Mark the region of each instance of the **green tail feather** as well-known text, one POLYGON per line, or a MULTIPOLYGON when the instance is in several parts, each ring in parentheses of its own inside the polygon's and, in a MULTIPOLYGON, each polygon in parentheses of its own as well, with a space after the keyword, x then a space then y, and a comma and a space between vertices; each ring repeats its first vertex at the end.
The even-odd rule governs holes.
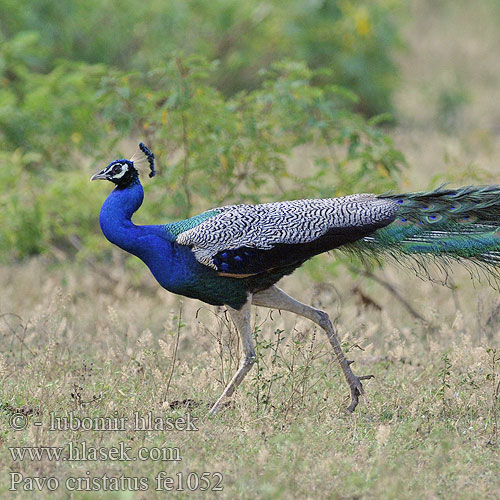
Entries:
POLYGON ((440 188, 431 192, 412 193, 396 195, 381 195, 380 198, 391 199, 401 204, 394 222, 351 245, 350 250, 363 256, 376 257, 386 255, 395 259, 401 264, 401 256, 410 257, 410 266, 420 274, 424 274, 428 277, 428 266, 429 258, 443 269, 453 260, 474 264, 477 270, 483 270, 489 277, 500 278, 500 186, 470 186, 455 190, 440 188))

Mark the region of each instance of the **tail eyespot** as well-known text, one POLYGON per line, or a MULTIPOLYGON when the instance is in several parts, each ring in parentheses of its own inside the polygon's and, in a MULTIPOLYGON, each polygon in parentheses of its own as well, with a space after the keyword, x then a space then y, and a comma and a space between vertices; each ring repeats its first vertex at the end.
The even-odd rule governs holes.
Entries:
POLYGON ((427 216, 426 219, 429 223, 435 223, 441 220, 442 220, 442 215, 438 214, 431 214, 427 216))

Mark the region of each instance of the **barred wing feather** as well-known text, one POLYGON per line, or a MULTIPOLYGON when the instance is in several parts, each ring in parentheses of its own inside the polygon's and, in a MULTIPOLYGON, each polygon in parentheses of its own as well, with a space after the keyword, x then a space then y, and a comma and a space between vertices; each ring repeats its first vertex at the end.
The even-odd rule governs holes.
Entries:
POLYGON ((370 194, 361 194, 337 198, 300 200, 251 205, 242 204, 217 208, 211 211, 214 215, 195 226, 177 235, 176 243, 191 247, 195 257, 199 262, 214 269, 223 274, 242 276, 264 272, 274 268, 300 264, 312 256, 347 243, 351 243, 392 222, 398 209, 398 205, 394 200, 382 199, 370 194))

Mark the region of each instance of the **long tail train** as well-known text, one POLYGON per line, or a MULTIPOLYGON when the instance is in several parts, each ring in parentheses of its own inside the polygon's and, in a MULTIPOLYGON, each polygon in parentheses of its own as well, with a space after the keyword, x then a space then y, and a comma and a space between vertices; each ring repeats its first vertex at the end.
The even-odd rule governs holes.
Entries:
POLYGON ((500 279, 500 186, 469 186, 454 190, 441 187, 431 192, 380 195, 379 198, 392 199, 400 205, 395 221, 387 226, 352 244, 347 249, 369 259, 385 256, 391 257, 399 263, 405 262, 418 274, 430 279, 429 266, 429 259, 444 271, 452 261, 460 261, 467 266, 478 275, 484 275, 498 286, 500 279), (407 257, 403 262, 401 257, 407 257))

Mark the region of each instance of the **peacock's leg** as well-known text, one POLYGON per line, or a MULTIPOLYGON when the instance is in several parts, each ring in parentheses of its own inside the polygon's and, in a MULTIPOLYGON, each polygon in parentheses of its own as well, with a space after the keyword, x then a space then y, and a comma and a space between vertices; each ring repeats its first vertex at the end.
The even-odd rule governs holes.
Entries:
POLYGON ((250 318, 250 312, 252 300, 251 295, 242 308, 238 310, 228 307, 228 310, 240 336, 243 350, 244 358, 238 370, 224 390, 219 398, 210 410, 209 414, 215 414, 222 400, 227 397, 231 396, 250 370, 255 362, 256 355, 254 342, 252 334, 250 318))
POLYGON ((252 297, 252 302, 254 305, 290 311, 307 318, 319 325, 326 333, 335 353, 336 358, 340 365, 350 387, 351 393, 351 403, 348 408, 348 412, 352 413, 358 404, 359 396, 364 394, 363 386, 361 381, 373 377, 373 375, 361 376, 356 376, 351 370, 350 365, 353 361, 347 360, 343 352, 337 335, 327 313, 302 303, 292 298, 276 286, 272 286, 270 289, 255 293, 252 297))

